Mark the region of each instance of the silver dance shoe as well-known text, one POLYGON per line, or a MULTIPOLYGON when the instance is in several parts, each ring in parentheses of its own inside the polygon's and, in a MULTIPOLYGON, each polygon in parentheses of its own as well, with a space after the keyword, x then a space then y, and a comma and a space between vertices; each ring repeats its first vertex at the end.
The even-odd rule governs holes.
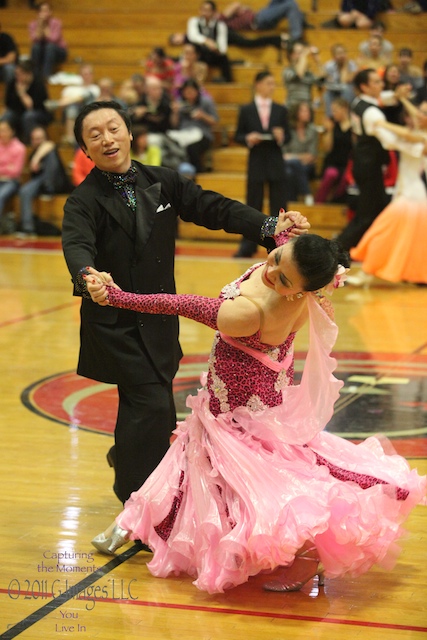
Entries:
POLYGON ((123 529, 115 524, 108 536, 105 532, 103 532, 96 536, 90 543, 100 552, 108 555, 115 555, 116 550, 123 546, 130 538, 130 532, 123 529))

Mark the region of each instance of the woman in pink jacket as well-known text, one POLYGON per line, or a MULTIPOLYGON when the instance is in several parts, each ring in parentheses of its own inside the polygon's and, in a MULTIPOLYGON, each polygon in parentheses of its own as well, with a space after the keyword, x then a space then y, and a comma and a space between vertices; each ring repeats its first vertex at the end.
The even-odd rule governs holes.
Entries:
POLYGON ((6 201, 18 191, 21 176, 24 166, 26 158, 26 147, 16 136, 11 124, 5 120, 0 120, 0 218, 1 218, 6 201))

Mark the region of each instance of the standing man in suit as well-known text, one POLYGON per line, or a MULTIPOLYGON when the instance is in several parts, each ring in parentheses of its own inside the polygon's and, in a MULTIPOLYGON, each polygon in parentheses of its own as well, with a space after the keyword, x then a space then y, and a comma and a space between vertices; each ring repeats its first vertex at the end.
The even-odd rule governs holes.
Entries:
POLYGON ((146 166, 130 159, 131 136, 129 118, 116 102, 93 102, 84 107, 77 117, 74 129, 77 143, 96 165, 87 177, 72 193, 65 204, 62 234, 64 255, 73 281, 75 295, 82 297, 81 316, 81 345, 77 372, 86 377, 118 386, 119 402, 114 445, 107 456, 116 473, 114 489, 119 499, 124 503, 132 492, 139 488, 167 451, 171 432, 175 427, 176 418, 172 392, 172 382, 182 354, 178 338, 178 317, 135 313, 94 303, 87 291, 85 281, 88 265, 98 272, 111 272, 115 282, 125 290, 143 293, 175 293, 174 262, 177 217, 211 229, 223 229, 229 232, 242 233, 254 242, 258 241, 268 248, 273 248, 277 221, 242 204, 200 187, 173 170, 146 166))
MULTIPOLYGON (((256 74, 254 86, 254 100, 250 103, 241 107, 235 137, 235 141, 246 146, 250 149, 248 161, 246 201, 249 206, 260 211, 263 209, 264 187, 268 183, 269 191, 270 215, 275 216, 281 208, 286 208, 287 196, 285 182, 285 171, 282 150, 282 146, 290 140, 290 130, 286 107, 272 101, 276 84, 273 75, 267 71, 263 71, 256 74)), ((250 257, 257 251, 257 243, 244 236, 235 257, 250 257)))

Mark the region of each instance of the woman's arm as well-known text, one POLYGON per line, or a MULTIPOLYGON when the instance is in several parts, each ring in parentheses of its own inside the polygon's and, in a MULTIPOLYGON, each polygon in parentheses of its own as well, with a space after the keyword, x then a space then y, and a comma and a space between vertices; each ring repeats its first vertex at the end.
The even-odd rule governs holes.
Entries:
POLYGON ((375 128, 380 127, 391 131, 404 140, 410 142, 426 142, 426 134, 421 132, 413 131, 408 128, 404 126, 395 124, 387 121, 383 121, 376 123, 375 128))

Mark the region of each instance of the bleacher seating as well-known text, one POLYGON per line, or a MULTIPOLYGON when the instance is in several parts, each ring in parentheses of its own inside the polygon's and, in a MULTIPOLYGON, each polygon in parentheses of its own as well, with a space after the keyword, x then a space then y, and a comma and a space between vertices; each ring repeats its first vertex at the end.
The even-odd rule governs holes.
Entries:
MULTIPOLYGON (((188 0, 184 3, 160 3, 156 0, 129 0, 121 4, 111 0, 81 0, 74 2, 67 0, 54 0, 54 14, 63 19, 64 35, 69 47, 69 58, 61 70, 76 74, 82 61, 94 64, 96 78, 111 77, 117 85, 134 73, 144 71, 143 61, 154 46, 163 46, 171 56, 178 56, 180 49, 168 45, 168 36, 173 32, 184 31, 187 18, 197 13, 200 0, 188 0)), ((247 150, 235 144, 233 140, 239 105, 249 101, 252 95, 252 81, 257 72, 266 67, 272 71, 277 81, 276 100, 282 103, 286 96, 281 77, 286 57, 270 46, 263 49, 241 49, 230 46, 229 53, 231 60, 245 61, 233 66, 234 82, 230 84, 208 83, 207 88, 216 101, 220 118, 215 137, 215 148, 212 155, 212 172, 198 176, 197 181, 204 187, 218 191, 230 197, 244 200, 245 194, 247 150)), ((333 17, 339 1, 318 2, 318 11, 313 12, 310 0, 301 0, 299 4, 306 13, 308 22, 316 27, 305 32, 307 41, 319 47, 322 61, 330 59, 330 48, 333 43, 343 42, 348 49, 350 57, 356 57, 359 42, 367 37, 367 32, 355 30, 331 30, 320 28, 321 23, 333 17)), ((427 14, 386 13, 380 16, 387 28, 386 37, 393 42, 396 51, 408 45, 414 52, 414 63, 421 66, 427 58, 427 14)), ((0 19, 3 30, 13 34, 23 55, 29 55, 28 23, 34 18, 34 11, 30 9, 26 0, 16 0, 0 11, 0 19)), ((309 212, 314 230, 329 236, 338 231, 345 223, 345 208, 341 205, 324 205, 310 208, 309 212)), ((49 199, 41 199, 38 208, 38 216, 60 226, 65 196, 60 195, 49 199)), ((181 238, 204 237, 223 239, 229 237, 222 232, 213 232, 182 223, 179 231, 181 238)), ((50 136, 59 144, 62 134, 62 124, 57 118, 50 128, 50 136)), ((60 146, 60 152, 67 166, 71 165, 73 152, 72 147, 60 146)), ((49 85, 50 98, 57 98, 62 87, 58 85, 49 85)), ((251 5, 260 9, 268 0, 252 0, 251 5)), ((321 105, 316 112, 316 123, 321 124, 323 116, 321 105)), ((307 211, 302 203, 289 203, 295 208, 307 211)), ((284 20, 277 32, 286 30, 287 24, 284 20)), ((3 85, 0 83, 0 109, 3 96, 3 85)), ((220 8, 228 3, 224 0, 218 0, 220 8)))

